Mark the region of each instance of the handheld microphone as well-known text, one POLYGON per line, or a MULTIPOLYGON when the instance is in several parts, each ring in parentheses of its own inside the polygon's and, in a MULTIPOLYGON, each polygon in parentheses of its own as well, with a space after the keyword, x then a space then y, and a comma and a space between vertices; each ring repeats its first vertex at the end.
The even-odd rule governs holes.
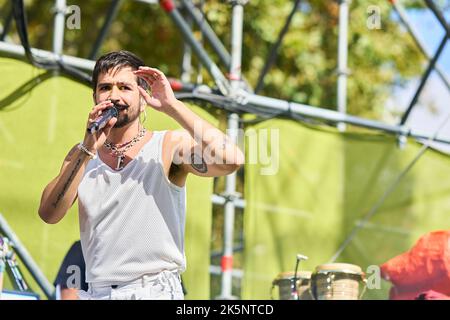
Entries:
POLYGON ((112 107, 107 109, 103 111, 101 115, 91 123, 87 129, 87 131, 91 134, 93 134, 101 129, 106 126, 106 125, 109 121, 111 119, 114 117, 118 118, 118 109, 114 106, 112 107))

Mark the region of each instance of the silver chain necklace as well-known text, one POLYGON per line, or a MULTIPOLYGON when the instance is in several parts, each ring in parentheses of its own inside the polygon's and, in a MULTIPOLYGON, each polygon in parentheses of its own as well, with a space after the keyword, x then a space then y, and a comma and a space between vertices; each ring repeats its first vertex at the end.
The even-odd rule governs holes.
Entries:
POLYGON ((145 128, 142 128, 138 134, 129 141, 121 144, 115 144, 109 141, 105 141, 104 145, 107 149, 111 151, 113 156, 117 158, 117 164, 115 170, 122 170, 124 167, 124 163, 125 153, 139 141, 145 136, 146 130, 145 128))

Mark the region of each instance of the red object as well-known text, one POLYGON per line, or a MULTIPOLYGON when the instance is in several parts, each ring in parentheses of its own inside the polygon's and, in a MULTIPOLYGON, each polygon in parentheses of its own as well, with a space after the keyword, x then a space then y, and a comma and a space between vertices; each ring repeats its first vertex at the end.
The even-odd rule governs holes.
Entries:
POLYGON ((450 296, 447 296, 435 291, 431 290, 430 290, 420 294, 417 298, 416 296, 416 300, 450 300, 450 296))
POLYGON ((181 91, 183 88, 183 86, 182 82, 181 82, 176 79, 170 78, 168 79, 172 89, 175 91, 181 91))
POLYGON ((411 250, 393 258, 388 261, 381 266, 381 274, 384 279, 392 282, 393 286, 390 293, 390 299, 395 300, 407 300, 414 299, 419 295, 427 291, 432 290, 444 295, 450 295, 450 230, 431 232, 420 238, 411 250))
POLYGON ((160 4, 163 9, 168 12, 171 12, 175 7, 174 1, 170 0, 160 0, 160 4))
POLYGON ((223 256, 221 260, 221 265, 222 271, 228 271, 232 269, 233 259, 233 257, 231 256, 223 256))
POLYGON ((226 75, 229 80, 240 80, 240 79, 239 75, 230 73, 227 73, 226 75))

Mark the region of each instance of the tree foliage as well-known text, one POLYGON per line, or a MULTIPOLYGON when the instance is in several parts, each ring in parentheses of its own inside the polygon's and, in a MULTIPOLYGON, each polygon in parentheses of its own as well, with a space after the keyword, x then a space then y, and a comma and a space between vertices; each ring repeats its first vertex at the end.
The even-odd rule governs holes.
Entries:
MULTIPOLYGON (((348 81, 348 110, 350 114, 379 118, 385 102, 395 86, 404 84, 408 79, 418 76, 422 72, 424 59, 409 35, 398 21, 388 0, 352 0, 349 21, 348 45, 349 53, 348 64, 350 73, 348 81), (369 17, 368 6, 377 6, 381 14, 381 29, 368 29, 367 24, 369 17)), ((304 0, 294 16, 292 23, 280 49, 275 63, 266 77, 261 94, 327 108, 336 109, 338 23, 339 19, 339 5, 337 1, 327 0, 304 0)), ((119 49, 126 49, 137 53, 150 65, 156 66, 171 76, 180 77, 184 41, 168 16, 158 5, 151 5, 129 0, 123 2, 120 10, 101 49, 101 53, 119 49)), ((293 6, 294 1, 280 0, 251 0, 245 7, 243 55, 242 71, 251 85, 255 85, 270 49, 293 6)), ((64 53, 81 57, 88 57, 110 4, 109 0, 88 1, 84 0, 72 0, 67 5, 78 5, 81 10, 81 29, 65 30, 64 53)), ((53 1, 47 0, 26 1, 31 44, 35 47, 51 50, 53 29, 53 1)), ((204 8, 207 20, 228 48, 230 43, 231 6, 226 0, 193 1, 204 8)), ((203 75, 204 83, 213 84, 206 72, 198 67, 198 60, 193 62, 195 70, 203 75)), ((404 0, 403 5, 421 8, 422 0, 404 0)), ((210 47, 204 43, 216 63, 221 63, 210 47)), ((200 32, 194 27, 196 38, 201 39, 200 32)), ((198 79, 194 73, 192 81, 198 79)), ((224 73, 229 72, 222 67, 224 73)))

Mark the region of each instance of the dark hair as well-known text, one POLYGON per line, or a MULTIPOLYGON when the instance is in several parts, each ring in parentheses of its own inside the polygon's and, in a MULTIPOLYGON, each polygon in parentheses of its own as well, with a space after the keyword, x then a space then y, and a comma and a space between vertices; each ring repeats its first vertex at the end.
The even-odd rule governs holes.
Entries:
MULTIPOLYGON (((141 66, 146 66, 142 59, 137 56, 129 51, 122 50, 108 53, 100 57, 96 62, 93 72, 92 79, 92 86, 95 93, 98 81, 98 76, 103 73, 106 73, 110 70, 116 68, 119 70, 126 67, 130 67, 134 70, 136 70, 141 66)), ((137 80, 138 85, 142 87, 146 90, 148 89, 148 85, 146 81, 138 77, 137 80)))

